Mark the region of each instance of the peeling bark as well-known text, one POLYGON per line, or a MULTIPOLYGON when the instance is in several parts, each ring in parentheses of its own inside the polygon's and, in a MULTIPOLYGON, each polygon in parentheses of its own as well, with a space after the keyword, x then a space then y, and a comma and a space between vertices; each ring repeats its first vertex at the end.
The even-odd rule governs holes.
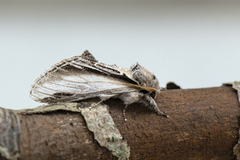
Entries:
MULTIPOLYGON (((128 120, 126 123, 122 116, 122 111, 124 107, 121 101, 113 98, 105 103, 110 107, 110 113, 116 125, 123 137, 127 140, 131 149, 130 159, 151 159, 178 160, 176 159, 201 160, 209 159, 216 160, 220 160, 235 159, 233 152, 233 147, 238 141, 238 118, 240 111, 238 99, 236 91, 229 87, 217 87, 215 88, 177 90, 162 91, 157 97, 156 101, 160 109, 165 112, 171 117, 167 118, 158 115, 150 109, 140 104, 134 104, 128 107, 126 114, 128 120)), ((56 111, 43 114, 32 114, 26 115, 19 113, 17 114, 20 124, 20 136, 21 160, 36 159, 52 160, 57 159, 117 159, 106 148, 102 147, 94 140, 93 135, 88 129, 84 120, 80 113, 64 111, 56 111)))

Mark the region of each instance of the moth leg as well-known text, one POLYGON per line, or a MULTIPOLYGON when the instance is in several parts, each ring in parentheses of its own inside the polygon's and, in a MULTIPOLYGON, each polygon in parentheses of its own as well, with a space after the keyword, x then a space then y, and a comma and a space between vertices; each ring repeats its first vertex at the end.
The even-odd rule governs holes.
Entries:
POLYGON ((123 111, 123 117, 126 122, 127 120, 125 115, 126 111, 126 110, 128 106, 129 105, 131 104, 139 101, 139 99, 141 99, 144 95, 143 93, 135 92, 126 92, 128 93, 123 93, 118 96, 118 98, 119 98, 124 102, 125 106, 124 110, 123 111))
POLYGON ((126 113, 126 108, 127 110, 128 105, 126 105, 123 110, 123 117, 125 121, 127 121, 125 113, 126 113))
POLYGON ((144 101, 147 102, 150 107, 159 115, 161 115, 167 118, 170 117, 164 112, 160 111, 155 101, 150 95, 146 94, 145 95, 143 98, 144 101))
POLYGON ((95 107, 102 103, 103 102, 113 97, 113 95, 109 95, 107 96, 100 96, 100 98, 101 100, 91 107, 92 106, 89 107, 90 109, 95 107))

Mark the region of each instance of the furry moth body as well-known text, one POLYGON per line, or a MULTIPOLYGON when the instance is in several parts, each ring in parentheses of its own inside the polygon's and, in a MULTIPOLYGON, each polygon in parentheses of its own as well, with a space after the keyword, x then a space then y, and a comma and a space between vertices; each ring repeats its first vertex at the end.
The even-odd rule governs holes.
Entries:
POLYGON ((75 56, 71 58, 65 59, 51 67, 45 74, 40 76, 32 87, 30 93, 31 98, 36 101, 46 103, 69 102, 75 102, 91 98, 99 97, 101 99, 100 103, 110 98, 118 98, 122 100, 126 106, 123 113, 126 122, 125 113, 127 106, 133 103, 138 102, 151 107, 158 115, 169 117, 164 112, 160 111, 154 99, 160 91, 159 83, 156 77, 142 66, 137 63, 132 66, 128 69, 122 68, 115 65, 109 65, 102 63, 95 59, 93 55, 86 50, 81 56, 75 56))

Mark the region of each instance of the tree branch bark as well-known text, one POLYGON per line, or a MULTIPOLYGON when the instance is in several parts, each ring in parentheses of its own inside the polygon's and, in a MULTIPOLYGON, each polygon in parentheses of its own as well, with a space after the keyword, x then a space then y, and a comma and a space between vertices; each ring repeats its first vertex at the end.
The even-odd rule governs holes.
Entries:
MULTIPOLYGON (((128 107, 126 112, 127 122, 124 121, 122 113, 124 106, 120 100, 112 99, 106 102, 110 109, 110 113, 117 127, 123 136, 127 140, 131 150, 130 159, 151 159, 178 160, 176 159, 201 160, 210 159, 219 160, 234 159, 233 150, 234 145, 238 143, 238 117, 240 113, 238 98, 235 90, 229 87, 217 87, 212 88, 177 90, 171 90, 160 92, 156 99, 156 101, 160 109, 168 114, 171 118, 166 118, 158 115, 150 109, 140 104, 134 104, 128 107)), ((17 115, 20 121, 20 136, 21 160, 36 159, 52 160, 57 159, 79 159, 83 160, 96 159, 117 159, 105 148, 100 146, 94 138, 93 134, 89 131, 83 118, 80 113, 64 111, 56 111, 43 114, 34 114, 26 115, 18 113, 17 115)))

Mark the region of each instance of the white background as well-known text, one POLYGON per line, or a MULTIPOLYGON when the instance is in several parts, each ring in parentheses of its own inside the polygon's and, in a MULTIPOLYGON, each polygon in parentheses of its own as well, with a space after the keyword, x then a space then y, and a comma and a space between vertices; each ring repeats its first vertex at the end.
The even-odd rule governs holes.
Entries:
POLYGON ((183 88, 197 88, 219 86, 224 82, 231 82, 240 79, 240 1, 226 0, 227 1, 215 0, 195 0, 183 1, 179 0, 145 1, 123 1, 92 0, 84 1, 63 0, 56 1, 52 0, 46 1, 11 1, 11 2, 0 0, 0 97, 0 106, 6 108, 18 109, 23 108, 31 108, 41 105, 29 98, 29 94, 30 88, 36 78, 54 64, 65 58, 80 54, 87 49, 99 60, 108 64, 116 64, 119 66, 127 68, 136 62, 138 62, 156 75, 160 82, 160 86, 164 87, 168 81, 173 81, 178 84, 183 88))

